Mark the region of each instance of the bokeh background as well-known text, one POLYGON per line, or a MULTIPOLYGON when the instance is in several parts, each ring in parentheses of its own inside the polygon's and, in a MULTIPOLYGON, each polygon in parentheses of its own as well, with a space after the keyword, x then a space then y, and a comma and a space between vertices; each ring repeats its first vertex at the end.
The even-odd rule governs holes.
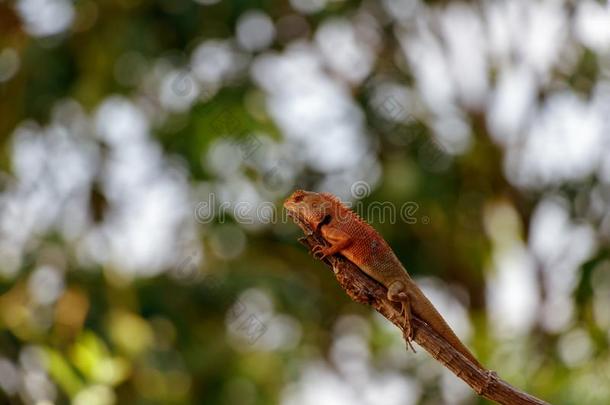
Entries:
POLYGON ((264 1, 162 0, 0 0, 0 399, 1 403, 313 405, 475 404, 485 402, 422 350, 408 354, 399 332, 369 308, 350 302, 329 271, 296 242, 300 230, 282 214, 281 201, 296 188, 331 191, 352 204, 379 229, 446 318, 482 362, 518 387, 557 404, 609 404, 610 400, 610 5, 594 0, 429 2, 413 0, 270 0, 264 1))

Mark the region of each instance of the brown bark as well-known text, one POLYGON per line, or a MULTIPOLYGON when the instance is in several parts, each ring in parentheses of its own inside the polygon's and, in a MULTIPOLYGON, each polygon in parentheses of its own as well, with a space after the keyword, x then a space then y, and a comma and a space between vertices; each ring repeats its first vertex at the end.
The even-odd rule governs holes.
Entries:
MULTIPOLYGON (((479 368, 451 346, 448 342, 432 330, 428 324, 412 315, 413 340, 458 377, 468 384, 472 389, 480 395, 501 404, 549 404, 543 401, 517 389, 499 378, 495 372, 479 368)), ((401 308, 399 303, 389 301, 386 296, 387 289, 358 269, 358 267, 340 255, 335 255, 323 259, 323 263, 331 267, 340 285, 352 299, 357 302, 370 305, 404 332, 408 329, 405 317, 401 315, 401 308)), ((311 250, 318 245, 325 245, 323 238, 312 230, 306 223, 293 216, 296 223, 302 228, 306 235, 299 240, 311 250)), ((407 341, 407 347, 411 343, 407 341)))

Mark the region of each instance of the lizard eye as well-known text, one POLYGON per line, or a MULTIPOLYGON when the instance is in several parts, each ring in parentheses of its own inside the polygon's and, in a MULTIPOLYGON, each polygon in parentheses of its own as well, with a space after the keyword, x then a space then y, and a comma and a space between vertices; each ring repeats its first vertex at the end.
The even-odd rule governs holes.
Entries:
POLYGON ((301 202, 304 198, 304 196, 302 195, 298 195, 293 198, 295 199, 293 199, 295 203, 297 203, 301 202))

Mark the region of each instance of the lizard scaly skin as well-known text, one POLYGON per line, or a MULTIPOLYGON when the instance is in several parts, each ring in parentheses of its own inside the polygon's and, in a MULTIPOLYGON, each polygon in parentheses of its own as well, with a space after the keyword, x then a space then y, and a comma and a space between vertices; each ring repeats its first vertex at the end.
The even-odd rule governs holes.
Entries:
MULTIPOLYGON (((424 321, 459 352, 481 369, 485 369, 454 333, 444 319, 411 278, 389 245, 376 230, 343 204, 337 197, 328 193, 319 193, 297 190, 284 203, 285 208, 309 224, 311 228, 317 231, 329 245, 328 247, 319 247, 312 252, 320 258, 339 253, 353 263, 366 274, 387 288, 387 298, 392 301, 401 302, 403 306, 403 312, 409 325, 411 313, 424 321)), ((409 342, 412 338, 413 330, 410 326, 406 336, 409 342)))

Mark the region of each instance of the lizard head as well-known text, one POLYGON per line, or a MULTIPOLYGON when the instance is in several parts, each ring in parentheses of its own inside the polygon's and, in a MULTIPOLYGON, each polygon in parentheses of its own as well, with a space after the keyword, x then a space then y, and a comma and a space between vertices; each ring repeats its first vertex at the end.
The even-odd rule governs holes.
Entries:
POLYGON ((297 190, 284 202, 284 206, 290 215, 294 215, 310 225, 312 229, 317 229, 326 219, 331 210, 331 206, 330 202, 323 194, 301 190, 297 190))

